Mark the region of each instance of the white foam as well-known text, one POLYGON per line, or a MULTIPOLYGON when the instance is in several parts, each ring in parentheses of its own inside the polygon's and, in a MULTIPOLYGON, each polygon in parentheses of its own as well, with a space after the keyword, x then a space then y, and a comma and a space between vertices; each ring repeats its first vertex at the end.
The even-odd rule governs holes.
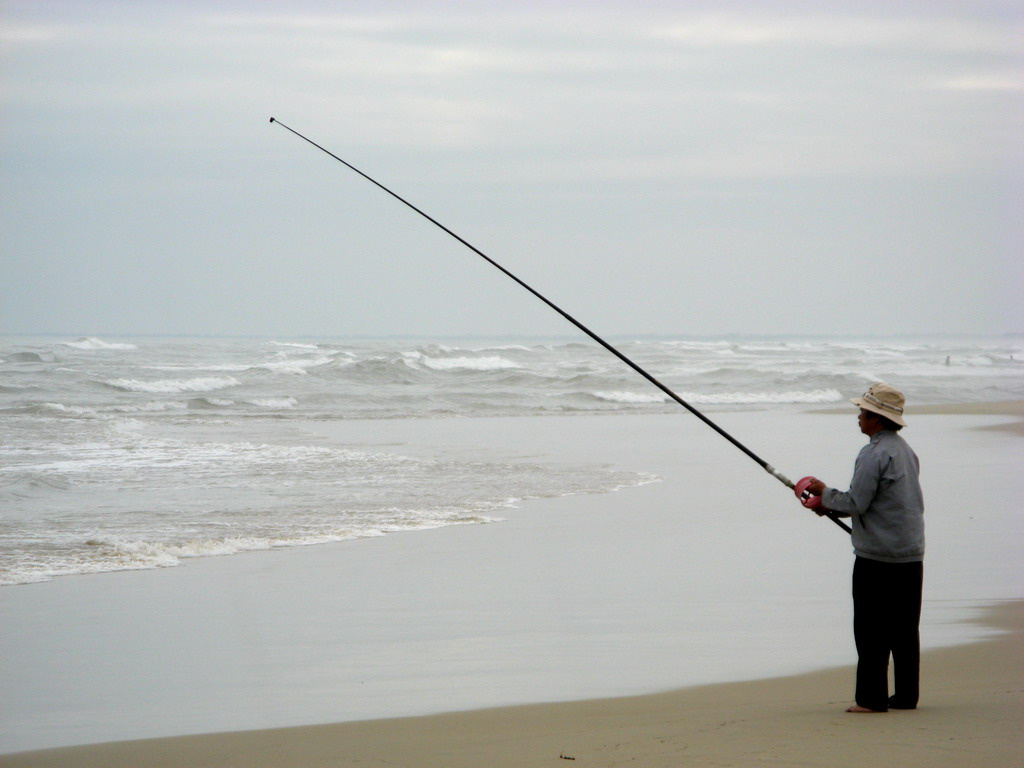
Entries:
POLYGON ((73 406, 69 406, 59 403, 46 402, 41 404, 40 409, 44 411, 50 411, 75 416, 80 416, 90 418, 98 417, 98 413, 95 409, 73 406))
POLYGON ((106 407, 100 410, 106 412, 126 414, 133 413, 156 413, 170 411, 185 410, 187 407, 187 403, 178 401, 152 401, 138 405, 115 405, 106 407))
POLYGON ((272 341, 271 344, 274 346, 307 350, 317 350, 320 348, 316 345, 310 344, 283 342, 272 341))
POLYGON ((65 405, 61 403, 48 402, 41 404, 40 409, 77 417, 100 419, 111 419, 114 415, 156 413, 183 410, 187 409, 187 403, 167 401, 152 401, 136 405, 114 405, 92 408, 65 405))
POLYGON ((599 391, 593 393, 593 396, 601 400, 612 402, 632 404, 657 403, 667 402, 667 396, 657 393, 638 393, 626 391, 599 391))
POLYGON ((667 340, 662 342, 654 342, 658 346, 663 345, 669 347, 702 351, 709 350, 716 350, 729 347, 731 343, 724 341, 707 341, 685 340, 667 340))
POLYGON ((11 567, 0 569, 0 586, 41 582, 68 575, 177 567, 186 559, 229 555, 280 548, 309 546, 383 536, 391 532, 425 530, 456 525, 474 525, 500 522, 502 518, 468 514, 459 516, 443 515, 426 515, 394 520, 381 525, 323 529, 304 533, 283 531, 265 536, 254 535, 217 538, 198 538, 177 542, 165 542, 127 539, 123 537, 96 537, 85 541, 87 549, 63 558, 51 558, 47 560, 27 560, 11 567))
POLYGON ((519 344, 509 344, 505 345, 497 345, 474 349, 473 352, 506 351, 534 352, 531 348, 527 346, 519 344))
POLYGON ((105 382, 109 386, 129 392, 152 393, 172 393, 199 392, 215 390, 237 386, 241 383, 233 377, 199 377, 188 379, 171 379, 151 381, 145 381, 134 379, 116 379, 105 382))
POLYGON ((484 371, 522 368, 519 364, 500 356, 488 356, 486 357, 422 358, 423 364, 434 370, 463 370, 484 371))
POLYGON ((845 399, 836 389, 818 389, 820 390, 753 393, 737 392, 712 394, 690 393, 680 394, 682 398, 692 403, 703 404, 753 405, 760 404, 813 404, 839 402, 845 399))
POLYGON ((132 350, 137 349, 137 345, 126 343, 118 343, 106 342, 100 339, 92 337, 84 337, 72 342, 62 342, 62 345, 81 350, 132 350))
POLYGON ((293 359, 287 359, 274 362, 262 363, 253 367, 257 369, 266 370, 275 373, 298 375, 306 375, 309 368, 316 367, 334 362, 334 358, 324 356, 307 360, 293 359))
POLYGON ((298 399, 290 397, 268 398, 259 398, 242 401, 260 408, 277 409, 294 409, 298 404, 298 399))
MULTIPOLYGON (((688 402, 702 404, 739 405, 774 404, 812 404, 838 402, 843 400, 842 395, 835 389, 824 389, 820 390, 754 393, 736 392, 712 394, 702 393, 680 393, 680 397, 688 402)), ((669 401, 668 397, 658 392, 642 393, 626 391, 596 391, 593 396, 603 401, 631 404, 663 403, 669 401)))
POLYGON ((140 368, 148 370, 177 371, 197 371, 220 372, 242 372, 250 370, 254 367, 252 364, 198 364, 194 365, 174 364, 162 365, 140 366, 140 368))

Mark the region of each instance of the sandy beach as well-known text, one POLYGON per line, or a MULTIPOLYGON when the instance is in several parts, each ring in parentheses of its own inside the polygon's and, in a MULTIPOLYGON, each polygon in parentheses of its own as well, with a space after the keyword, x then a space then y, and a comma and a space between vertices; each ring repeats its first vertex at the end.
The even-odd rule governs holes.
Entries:
POLYGON ((898 765, 904 768, 937 768, 978 765, 1012 768, 1019 767, 1024 741, 1020 727, 1024 712, 1024 601, 995 605, 983 619, 1005 633, 980 643, 927 652, 923 659, 926 702, 918 710, 866 716, 845 714, 836 693, 847 688, 853 670, 845 668, 769 680, 699 687, 649 696, 501 708, 422 717, 116 743, 5 756, 0 763, 11 768, 93 768, 207 766, 262 768, 341 766, 415 766, 423 768, 517 767, 569 764, 589 766, 752 766, 845 768, 870 764, 898 765))
MULTIPOLYGON (((983 414, 953 407, 910 416, 907 435, 924 462, 929 541, 922 636, 926 652, 921 709, 878 716, 845 715, 852 693, 848 538, 830 523, 808 515, 776 481, 693 419, 639 416, 365 421, 308 424, 322 439, 414 454, 512 457, 519 461, 602 462, 655 476, 658 481, 612 493, 524 501, 500 523, 405 533, 340 544, 193 560, 177 568, 76 577, 0 590, 1 765, 99 766, 538 765, 573 759, 580 765, 860 765, 878 761, 905 766, 1018 765, 1021 748, 1021 522, 1010 500, 1019 497, 1019 434, 1002 426, 1017 423, 1017 403, 983 414)), ((862 442, 852 413, 723 412, 715 419, 796 478, 810 472, 841 485, 862 442)))

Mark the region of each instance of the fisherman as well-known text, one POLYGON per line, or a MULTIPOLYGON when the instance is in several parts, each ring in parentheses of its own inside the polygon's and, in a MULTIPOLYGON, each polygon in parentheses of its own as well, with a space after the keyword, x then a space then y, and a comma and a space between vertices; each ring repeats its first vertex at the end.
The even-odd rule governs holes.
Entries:
POLYGON ((871 439, 857 457, 849 491, 843 492, 816 478, 808 478, 807 492, 821 497, 818 515, 831 512, 838 516, 852 518, 852 541, 856 558, 853 571, 854 636, 858 655, 855 704, 845 711, 857 713, 879 713, 894 709, 915 709, 918 703, 920 650, 919 629, 922 595, 924 545, 923 496, 919 481, 919 459, 898 432, 904 427, 904 394, 888 384, 876 383, 861 397, 850 400, 859 407, 859 429, 871 439), (891 653, 894 669, 894 696, 888 695, 888 666, 891 653))

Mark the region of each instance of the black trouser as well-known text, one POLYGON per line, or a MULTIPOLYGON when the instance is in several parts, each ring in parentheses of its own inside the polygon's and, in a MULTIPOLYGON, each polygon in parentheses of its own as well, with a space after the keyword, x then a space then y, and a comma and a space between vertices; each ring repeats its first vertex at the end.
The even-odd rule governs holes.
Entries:
POLYGON ((923 578, 923 562, 891 563, 856 557, 853 573, 854 632, 858 658, 856 681, 856 701, 858 705, 872 710, 885 711, 891 706, 898 708, 914 708, 918 702, 920 654, 919 631, 923 578), (893 659, 894 675, 894 695, 891 702, 888 695, 888 666, 890 653, 893 659))

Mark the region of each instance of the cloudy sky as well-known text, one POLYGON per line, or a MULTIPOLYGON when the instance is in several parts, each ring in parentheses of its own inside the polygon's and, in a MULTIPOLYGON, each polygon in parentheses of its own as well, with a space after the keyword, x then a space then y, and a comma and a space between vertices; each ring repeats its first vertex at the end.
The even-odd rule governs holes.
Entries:
POLYGON ((260 335, 572 335, 566 322, 443 232, 269 119, 275 117, 365 171, 445 224, 603 335, 998 333, 1023 331, 1024 2, 1007 0, 590 2, 408 2, 3 0, 0 9, 0 333, 260 335))

